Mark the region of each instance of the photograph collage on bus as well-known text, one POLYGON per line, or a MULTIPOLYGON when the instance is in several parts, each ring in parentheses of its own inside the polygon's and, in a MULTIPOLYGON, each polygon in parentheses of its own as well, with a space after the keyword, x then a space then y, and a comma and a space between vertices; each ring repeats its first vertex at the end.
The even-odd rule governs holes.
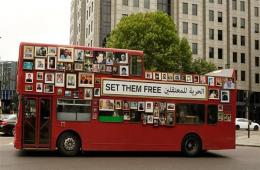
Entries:
POLYGON ((174 124, 175 103, 158 102, 146 101, 147 102, 141 101, 116 100, 112 99, 101 99, 103 98, 99 99, 99 108, 94 110, 94 112, 98 112, 99 109, 99 120, 103 122, 124 122, 122 121, 130 122, 141 123, 145 125, 164 126, 173 126, 174 124))
MULTIPOLYGON (((79 93, 79 98, 86 99, 90 99, 93 97, 87 96, 93 89, 83 89, 85 88, 94 87, 94 73, 109 74, 120 77, 137 76, 141 76, 141 69, 135 69, 141 66, 142 60, 138 59, 138 56, 132 57, 135 60, 130 60, 127 52, 117 52, 97 50, 97 51, 67 47, 43 46, 32 46, 28 45, 23 47, 23 69, 25 73, 24 83, 26 84, 24 91, 40 93, 56 93, 60 96, 68 97, 72 97, 75 95, 68 95, 68 90, 72 93, 79 93), (130 69, 130 63, 132 63, 134 62, 136 66, 130 69)), ((96 89, 94 94, 96 97, 100 96, 100 89, 96 89)))

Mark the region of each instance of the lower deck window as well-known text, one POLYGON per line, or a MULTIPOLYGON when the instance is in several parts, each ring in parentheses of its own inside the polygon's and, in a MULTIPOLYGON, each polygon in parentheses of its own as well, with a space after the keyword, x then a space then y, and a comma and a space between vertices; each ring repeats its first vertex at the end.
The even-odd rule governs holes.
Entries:
POLYGON ((177 104, 176 107, 176 123, 183 124, 200 124, 205 122, 205 105, 201 104, 177 104))
POLYGON ((86 100, 80 100, 70 99, 58 99, 57 102, 57 119, 61 121, 90 121, 91 119, 91 102, 86 100))

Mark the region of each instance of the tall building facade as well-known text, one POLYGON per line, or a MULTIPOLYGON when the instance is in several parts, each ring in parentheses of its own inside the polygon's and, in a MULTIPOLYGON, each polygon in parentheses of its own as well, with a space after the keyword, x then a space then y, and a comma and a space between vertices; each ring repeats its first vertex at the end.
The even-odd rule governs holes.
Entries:
POLYGON ((219 69, 226 68, 234 68, 236 72, 238 93, 237 100, 238 101, 237 112, 237 117, 246 117, 246 97, 250 98, 250 119, 260 121, 260 48, 260 35, 259 31, 260 19, 260 0, 167 0, 72 0, 71 11, 71 32, 70 43, 75 44, 89 46, 103 46, 105 42, 106 37, 121 19, 123 17, 135 12, 147 12, 161 10, 171 15, 176 25, 180 37, 186 37, 190 43, 194 59, 202 58, 214 63, 219 69))
POLYGON ((8 112, 10 111, 10 107, 12 107, 12 105, 11 101, 13 97, 16 93, 17 67, 17 62, 11 61, 3 61, 5 62, 0 61, 0 92, 1 108, 4 112, 8 112))

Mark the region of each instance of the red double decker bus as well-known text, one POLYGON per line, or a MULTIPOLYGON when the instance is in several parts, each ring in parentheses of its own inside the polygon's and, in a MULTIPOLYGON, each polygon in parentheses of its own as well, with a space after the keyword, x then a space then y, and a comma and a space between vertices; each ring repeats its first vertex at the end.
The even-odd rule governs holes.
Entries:
POLYGON ((72 156, 81 151, 181 151, 190 156, 194 156, 201 151, 209 150, 230 149, 235 148, 235 127, 236 103, 236 93, 234 81, 234 73, 232 69, 219 70, 205 75, 188 74, 167 72, 160 72, 144 71, 143 51, 106 48, 92 48, 80 46, 74 46, 47 44, 21 43, 19 53, 17 91, 19 95, 19 109, 14 146, 18 149, 40 149, 59 150, 63 155, 72 156))

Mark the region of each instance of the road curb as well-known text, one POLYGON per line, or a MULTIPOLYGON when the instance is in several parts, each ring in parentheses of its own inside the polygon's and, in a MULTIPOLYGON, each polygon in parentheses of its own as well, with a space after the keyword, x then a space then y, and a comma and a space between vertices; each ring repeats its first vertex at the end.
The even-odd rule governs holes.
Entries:
POLYGON ((259 145, 252 145, 240 144, 236 144, 236 146, 240 146, 253 147, 260 147, 259 145))

